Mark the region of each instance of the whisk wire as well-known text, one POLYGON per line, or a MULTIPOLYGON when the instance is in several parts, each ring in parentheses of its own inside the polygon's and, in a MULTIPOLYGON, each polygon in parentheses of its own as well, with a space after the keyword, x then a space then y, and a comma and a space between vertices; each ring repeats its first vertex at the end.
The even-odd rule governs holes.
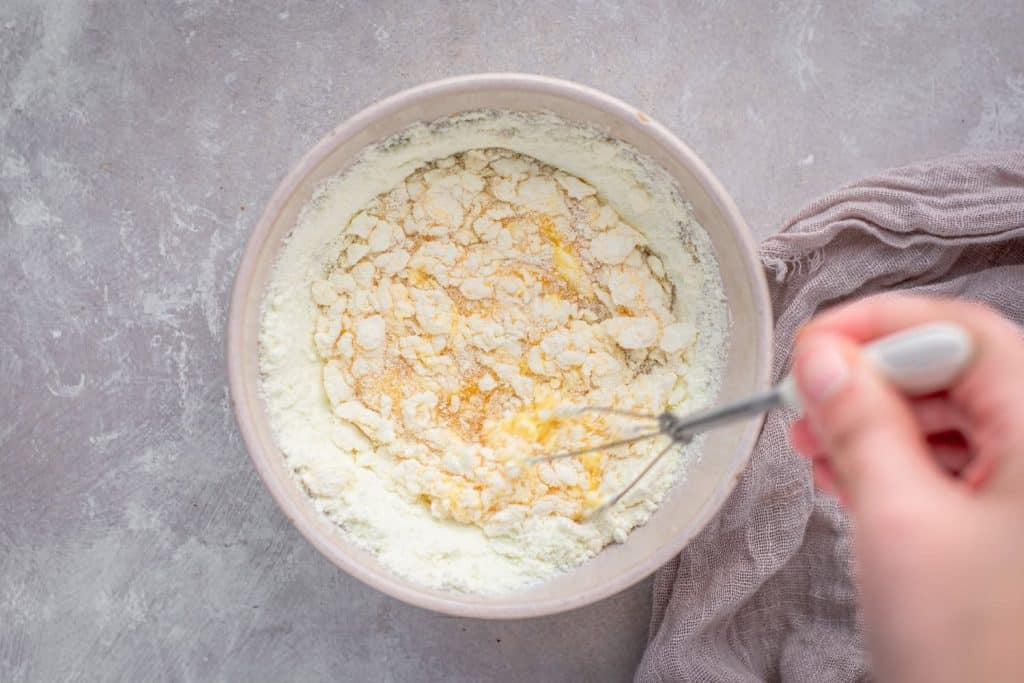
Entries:
POLYGON ((618 503, 639 483, 662 458, 676 446, 684 442, 672 440, 660 451, 629 484, 614 496, 606 500, 589 512, 586 517, 590 518, 601 514, 618 503))
POLYGON ((717 407, 681 418, 668 411, 656 416, 608 407, 580 407, 571 409, 576 414, 587 411, 600 412, 656 421, 659 430, 591 447, 552 455, 539 456, 528 459, 526 463, 533 464, 574 457, 630 444, 664 435, 671 440, 625 488, 584 515, 589 518, 600 514, 621 501, 655 466, 673 447, 689 443, 697 433, 743 417, 759 414, 784 404, 785 400, 782 389, 776 388, 731 404, 717 407))
POLYGON ((574 412, 580 413, 585 412, 597 412, 621 416, 654 421, 658 420, 660 416, 651 414, 603 406, 582 406, 574 409, 574 412))
POLYGON ((527 464, 535 464, 543 462, 549 462, 583 455, 634 443, 656 437, 662 434, 662 431, 658 431, 645 433, 637 436, 622 439, 582 449, 560 453, 553 455, 545 455, 533 457, 526 460, 527 464))

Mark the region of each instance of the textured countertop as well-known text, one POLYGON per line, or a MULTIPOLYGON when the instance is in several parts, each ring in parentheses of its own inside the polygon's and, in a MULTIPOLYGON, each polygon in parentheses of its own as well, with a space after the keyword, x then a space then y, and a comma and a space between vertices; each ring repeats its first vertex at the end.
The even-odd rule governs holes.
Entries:
POLYGON ((763 238, 806 201, 841 183, 887 166, 966 149, 1019 147, 1024 141, 1024 7, 1016 0, 966 7, 960 2, 793 3, 517 2, 305 2, 4 0, 0 13, 0 680, 626 680, 641 655, 649 614, 649 582, 589 608, 547 619, 491 623, 443 617, 397 603, 339 572, 302 539, 278 511, 249 463, 229 410, 222 349, 227 297, 240 252, 263 204, 292 163, 323 133, 383 95, 437 77, 492 69, 536 72, 577 80, 615 94, 660 119, 701 155, 733 195, 757 235, 763 238))

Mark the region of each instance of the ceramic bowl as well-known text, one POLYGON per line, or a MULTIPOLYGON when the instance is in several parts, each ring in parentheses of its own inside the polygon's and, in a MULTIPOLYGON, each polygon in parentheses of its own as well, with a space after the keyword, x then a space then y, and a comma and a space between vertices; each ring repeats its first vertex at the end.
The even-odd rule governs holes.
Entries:
POLYGON ((483 618, 517 618, 538 616, 578 608, 616 593, 645 578, 677 553, 699 532, 722 505, 749 459, 761 422, 754 420, 711 431, 698 461, 689 467, 686 479, 675 486, 647 524, 633 530, 625 543, 611 545, 580 567, 522 592, 491 596, 458 594, 427 588, 396 577, 372 555, 348 541, 341 530, 315 510, 289 472, 280 449, 275 445, 259 386, 258 338, 261 300, 283 237, 295 226, 297 216, 320 181, 347 168, 363 149, 419 121, 429 121, 463 111, 483 108, 525 111, 547 110, 569 120, 596 125, 661 164, 672 175, 713 244, 728 301, 731 327, 719 401, 735 399, 767 386, 770 372, 771 309, 753 238, 733 202, 701 160, 670 131, 639 110, 592 88, 552 78, 518 74, 481 74, 446 79, 416 87, 379 101, 346 121, 317 143, 296 165, 277 188, 249 240, 236 277, 227 332, 227 356, 233 408, 251 459, 273 497, 298 530, 333 563, 367 584, 402 601, 447 614, 483 618))

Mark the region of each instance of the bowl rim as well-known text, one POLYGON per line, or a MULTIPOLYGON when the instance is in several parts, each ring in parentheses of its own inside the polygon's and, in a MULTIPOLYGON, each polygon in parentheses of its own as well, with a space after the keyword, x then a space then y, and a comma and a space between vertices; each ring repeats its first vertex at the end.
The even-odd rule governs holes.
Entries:
POLYGON ((758 312, 756 324, 759 332, 754 351, 759 357, 754 386, 767 388, 771 370, 772 324, 770 297, 754 239, 737 207, 720 182, 695 153, 662 124, 640 110, 602 91, 571 81, 542 75, 508 72, 466 74, 428 82, 401 91, 369 105, 330 131, 299 159, 276 188, 251 233, 238 266, 230 299, 225 348, 232 410, 247 451, 262 480, 282 512, 305 539, 336 566, 367 585, 408 604, 454 616, 499 619, 539 617, 576 609, 619 593, 647 577, 680 552, 716 515, 748 464, 763 420, 754 421, 741 437, 740 457, 734 457, 732 474, 719 485, 686 530, 658 549, 644 562, 606 582, 571 597, 542 599, 533 602, 514 604, 472 603, 428 592, 386 571, 377 572, 351 559, 332 537, 307 522, 284 488, 298 484, 275 476, 266 463, 276 454, 268 452, 249 416, 266 411, 260 405, 254 407, 244 391, 243 344, 244 314, 261 251, 281 211, 309 173, 338 146, 374 122, 424 99, 464 92, 517 89, 577 100, 635 127, 639 123, 650 138, 692 172, 718 209, 741 249, 740 257, 751 278, 752 292, 758 312))

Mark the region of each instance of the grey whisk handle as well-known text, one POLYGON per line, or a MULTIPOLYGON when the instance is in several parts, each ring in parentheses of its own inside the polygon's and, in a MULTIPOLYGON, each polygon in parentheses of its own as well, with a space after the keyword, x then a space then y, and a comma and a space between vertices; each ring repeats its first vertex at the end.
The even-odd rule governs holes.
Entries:
MULTIPOLYGON (((871 342, 864 347, 863 352, 867 357, 888 380, 908 396, 920 396, 938 392, 949 388, 970 363, 974 350, 973 340, 967 331, 959 325, 947 322, 938 322, 918 326, 871 342)), ((785 405, 801 411, 801 400, 793 377, 789 374, 775 389, 785 405)))

